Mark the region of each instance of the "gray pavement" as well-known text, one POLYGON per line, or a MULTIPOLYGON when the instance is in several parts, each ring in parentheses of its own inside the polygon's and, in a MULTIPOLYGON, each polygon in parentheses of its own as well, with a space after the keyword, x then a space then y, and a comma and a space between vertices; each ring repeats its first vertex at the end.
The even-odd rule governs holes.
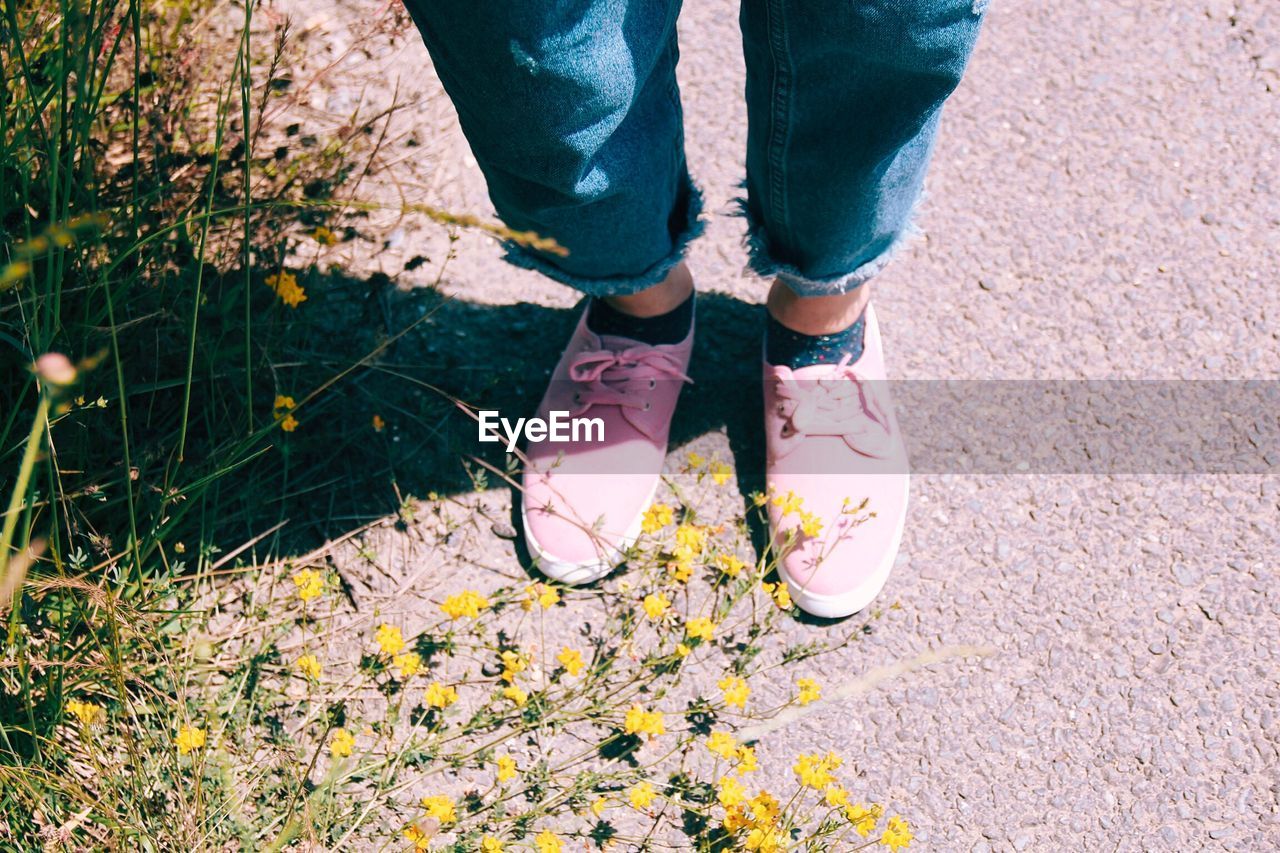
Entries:
MULTIPOLYGON (((851 756, 860 789, 892 802, 917 826, 918 847, 936 850, 1280 850, 1280 478, 1272 476, 953 475, 916 476, 907 535, 883 601, 896 602, 869 636, 826 665, 851 675, 946 644, 990 644, 998 652, 979 662, 953 661, 899 677, 851 703, 803 719, 762 742, 762 764, 788 766, 796 750, 839 749, 851 756)), ((904 378, 1280 378, 1280 10, 1272 0, 1043 3, 994 2, 969 75, 946 111, 921 224, 927 233, 875 285, 892 374, 904 378)), ((390 146, 365 188, 386 197, 487 214, 484 189, 413 31, 367 43, 341 66, 362 84, 344 89, 326 81, 312 92, 313 122, 388 102, 395 81, 400 102, 390 146)), ((736 7, 727 0, 690 0, 682 17, 682 78, 691 166, 708 197, 708 231, 691 255, 700 288, 758 304, 766 287, 743 273, 742 222, 726 214, 742 172, 745 126, 736 7)), ((512 545, 486 531, 458 540, 385 544, 404 575, 362 579, 370 593, 408 614, 462 563, 517 573, 512 545)), ((444 289, 474 303, 570 307, 577 295, 500 263, 492 241, 468 234, 446 272, 444 289)), ((406 288, 430 279, 432 271, 399 272, 414 254, 442 255, 438 227, 388 214, 369 223, 387 235, 384 250, 343 259, 353 273, 389 272, 406 288)), ((292 4, 308 38, 340 55, 366 12, 353 0, 292 4)), ((713 430, 695 445, 729 454, 725 432, 713 430)), ((499 518, 505 493, 482 497, 499 518)), ((797 637, 829 629, 797 623, 797 637)))

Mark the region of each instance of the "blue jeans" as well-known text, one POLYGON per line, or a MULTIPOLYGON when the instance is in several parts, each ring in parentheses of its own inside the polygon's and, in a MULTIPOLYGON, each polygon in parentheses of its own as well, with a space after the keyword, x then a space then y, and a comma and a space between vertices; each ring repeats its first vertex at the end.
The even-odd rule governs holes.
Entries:
MULTIPOLYGON (((634 293, 662 281, 700 230, 700 194, 690 178, 684 152, 681 104, 676 81, 678 0, 405 0, 457 111, 500 218, 510 227, 552 237, 569 252, 565 257, 509 247, 509 259, 595 296, 634 293)), ((801 297, 853 290, 880 270, 911 226, 943 103, 958 84, 980 27, 986 0, 743 0, 740 17, 747 71, 746 94, 749 119, 744 202, 753 270, 780 278, 801 297)))

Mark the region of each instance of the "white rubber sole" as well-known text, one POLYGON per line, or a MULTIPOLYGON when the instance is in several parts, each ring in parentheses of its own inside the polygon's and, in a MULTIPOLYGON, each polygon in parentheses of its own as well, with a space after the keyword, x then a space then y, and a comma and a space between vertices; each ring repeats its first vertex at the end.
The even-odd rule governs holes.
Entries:
POLYGON ((818 594, 806 589, 789 576, 781 560, 777 567, 780 578, 786 583, 792 599, 801 610, 815 617, 832 619, 848 617, 864 609, 878 596, 887 582, 899 552, 905 526, 906 514, 905 510, 897 523, 891 546, 881 558, 872 574, 864 583, 849 591, 835 595, 818 594))
POLYGON ((531 556, 536 560, 539 570, 550 579, 572 586, 589 584, 601 579, 613 572, 623 560, 624 554, 639 538, 644 515, 652 503, 661 476, 655 478, 649 494, 640 511, 628 526, 618 547, 600 555, 598 559, 586 562, 576 562, 562 559, 548 552, 537 540, 533 534, 528 519, 525 501, 521 499, 521 517, 524 539, 531 556))

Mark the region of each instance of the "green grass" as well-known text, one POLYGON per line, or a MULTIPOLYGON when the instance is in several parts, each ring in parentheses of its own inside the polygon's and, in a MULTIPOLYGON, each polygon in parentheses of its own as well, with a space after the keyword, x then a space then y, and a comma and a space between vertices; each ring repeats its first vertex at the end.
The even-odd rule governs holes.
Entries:
MULTIPOLYGON (((219 542, 239 541, 260 528, 264 498, 288 486, 288 462, 269 456, 281 437, 271 407, 280 392, 304 398, 341 370, 298 371, 296 386, 281 390, 275 363, 300 338, 264 278, 287 262, 290 233, 328 223, 337 230, 343 206, 332 200, 354 168, 338 146, 265 159, 256 154, 276 69, 288 43, 283 27, 266 45, 252 41, 252 7, 244 7, 239 33, 228 41, 200 22, 227 8, 202 0, 154 4, 105 0, 4 0, 0 36, 3 78, 0 144, 0 494, 7 500, 0 549, 5 643, 0 690, 0 834, 21 846, 88 807, 121 847, 142 839, 179 838, 170 806, 135 775, 90 787, 66 784, 69 755, 57 735, 70 697, 93 698, 121 718, 139 721, 172 696, 174 673, 161 665, 186 617, 172 611, 170 580, 205 569, 219 542), (77 378, 67 386, 40 380, 29 367, 43 353, 64 353, 76 364, 77 378)), ((174 780, 180 777, 166 729, 134 724, 124 746, 139 769, 161 761, 174 780)))

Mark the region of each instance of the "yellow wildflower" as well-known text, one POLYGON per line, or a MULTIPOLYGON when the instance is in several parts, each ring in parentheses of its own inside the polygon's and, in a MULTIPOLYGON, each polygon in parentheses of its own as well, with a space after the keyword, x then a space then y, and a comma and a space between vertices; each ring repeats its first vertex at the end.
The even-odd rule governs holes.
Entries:
POLYGON ((692 557, 701 551, 707 540, 707 529, 688 523, 683 523, 677 527, 675 534, 675 541, 679 547, 688 549, 688 555, 692 557))
POLYGON ((813 754, 800 754, 793 769, 802 785, 817 790, 821 790, 835 781, 830 771, 839 763, 831 761, 831 754, 826 758, 813 754))
POLYGON ((813 701, 819 699, 821 690, 820 685, 815 680, 808 678, 801 678, 796 681, 799 692, 796 701, 803 706, 808 704, 813 701))
POLYGON ((828 806, 846 808, 849 806, 849 794, 848 790, 837 784, 832 784, 827 787, 824 792, 824 800, 828 806))
POLYGON ((681 658, 685 658, 690 655, 692 651, 691 647, 682 642, 677 645, 675 652, 676 655, 681 658))
POLYGON ((424 699, 428 707, 443 709, 448 707, 458 701, 459 696, 457 691, 454 687, 444 685, 438 682, 432 682, 425 691, 424 699))
POLYGON ((600 818, 605 810, 608 802, 606 798, 602 797, 599 797, 591 803, 590 809, 596 818, 600 818))
POLYGON ((724 574, 730 577, 737 577, 746 566, 745 562, 734 555, 726 554, 721 554, 716 556, 716 564, 724 574))
POLYGON ((803 504, 803 499, 789 490, 785 496, 781 495, 774 495, 772 499, 773 505, 779 509, 784 516, 790 514, 800 512, 803 504))
POLYGON ((743 678, 731 675, 726 675, 717 682, 717 686, 723 691, 724 701, 728 705, 744 708, 750 693, 750 687, 743 678))
POLYGON ((800 528, 804 535, 810 538, 815 538, 820 534, 823 527, 823 523, 821 519, 814 514, 806 511, 800 511, 800 528))
POLYGON ((297 404, 293 397, 285 395, 278 395, 274 398, 273 405, 273 410, 277 419, 282 413, 295 409, 297 404))
POLYGON ((705 458, 696 452, 690 451, 687 456, 688 466, 692 469, 699 469, 703 467, 706 462, 705 458))
POLYGON ((371 421, 372 427, 376 432, 381 432, 385 429, 386 423, 384 419, 380 415, 375 413, 372 417, 371 421))
POLYGON ((414 845, 414 850, 424 851, 429 849, 430 836, 415 824, 411 824, 402 831, 408 841, 414 845))
POLYGON ((708 750, 726 760, 730 760, 736 757, 738 745, 734 737, 727 732, 713 731, 708 737, 706 744, 708 750))
POLYGON ((304 654, 295 661, 295 668, 306 678, 313 680, 319 680, 322 670, 322 666, 318 658, 312 654, 304 654))
POLYGON ((538 853, 561 853, 563 846, 560 840, 549 829, 545 829, 534 838, 538 853))
POLYGON ((82 701, 77 699, 70 699, 65 706, 66 711, 77 718, 83 726, 89 726, 103 715, 102 707, 94 703, 82 701))
POLYGON ((875 826, 883 812, 882 806, 873 804, 870 808, 860 803, 856 805, 845 807, 843 811, 846 819, 862 837, 867 837, 874 830, 875 826))
POLYGON ((438 820, 442 825, 456 823, 457 821, 456 806, 453 800, 446 796, 440 795, 429 795, 421 798, 421 804, 427 816, 438 820))
POLYGON ((335 245, 339 240, 332 230, 327 227, 322 225, 315 228, 310 234, 317 242, 326 247, 335 245))
MULTIPOLYGON (((677 553, 676 559, 668 562, 666 567, 668 572, 673 581, 677 583, 685 583, 690 579, 692 572, 691 558, 683 556, 677 553)), ((678 552, 687 550, 688 549, 677 549, 678 552)))
POLYGON ((779 804, 776 798, 767 791, 762 790, 753 798, 749 801, 748 806, 756 822, 762 824, 772 824, 777 821, 780 811, 779 804))
POLYGON ((478 618, 481 611, 490 607, 487 598, 472 590, 466 590, 460 593, 447 597, 441 608, 446 615, 455 620, 463 617, 478 618))
POLYGON ((775 583, 762 582, 761 587, 764 592, 771 597, 778 608, 784 610, 789 610, 793 604, 789 589, 785 583, 781 582, 775 583))
POLYGON ((754 827, 749 833, 744 843, 745 849, 749 851, 759 851, 759 853, 774 853, 785 848, 779 829, 772 827, 754 827))
POLYGON ((511 701, 518 707, 522 707, 526 704, 528 697, 527 692, 513 685, 503 688, 502 695, 511 701))
POLYGON ((724 485, 732 475, 733 471, 729 465, 716 459, 708 469, 711 476, 716 485, 724 485))
POLYGON ((323 575, 311 569, 303 569, 295 574, 293 578, 299 598, 305 602, 318 597, 323 594, 325 587, 325 579, 323 575))
POLYGON ((570 676, 577 676, 585 666, 585 663, 580 652, 565 646, 557 657, 557 661, 561 664, 570 676))
POLYGON ((203 747, 206 743, 206 733, 202 728, 186 725, 182 725, 176 737, 176 744, 180 754, 188 754, 203 747))
POLYGON ((329 750, 331 755, 336 758, 348 757, 352 754, 355 741, 353 735, 343 728, 338 728, 333 731, 329 746, 329 750))
POLYGON ((645 809, 652 803, 657 793, 649 782, 645 781, 637 784, 630 789, 628 793, 628 798, 631 805, 637 809, 645 809))
POLYGON ((653 534, 671 524, 674 519, 674 511, 672 507, 661 503, 650 506, 645 512, 642 519, 642 531, 647 534, 653 534))
POLYGON ((501 678, 508 683, 514 683, 517 674, 526 670, 528 665, 528 659, 520 653, 510 650, 506 650, 501 653, 501 658, 503 666, 503 670, 501 678))
POLYGON ((645 710, 641 705, 635 704, 627 711, 624 721, 624 733, 629 734, 639 733, 653 736, 665 734, 665 727, 664 716, 662 712, 645 710))
POLYGON ((913 837, 906 820, 896 815, 889 818, 886 828, 879 842, 894 851, 908 846, 913 837))
POLYGON ((743 829, 750 827, 752 821, 747 816, 744 809, 740 806, 726 808, 726 814, 723 823, 724 829, 730 833, 735 833, 743 829))
POLYGON ((736 769, 739 774, 743 774, 749 772, 754 772, 758 770, 758 763, 754 748, 747 746, 740 746, 737 751, 738 757, 738 764, 736 769))
POLYGON ((384 623, 376 630, 375 639, 382 653, 389 655, 396 655, 404 649, 406 645, 400 628, 384 623))
POLYGON ((500 839, 486 834, 482 839, 480 849, 482 853, 503 853, 504 847, 500 839))
POLYGON ((686 626, 686 630, 689 637, 702 640, 709 643, 713 637, 716 625, 709 617, 696 617, 688 622, 686 626))
POLYGON ((12 261, 5 267, 0 270, 0 291, 10 286, 19 291, 23 289, 24 283, 20 280, 27 276, 31 269, 31 263, 24 261, 12 261))
POLYGON ((392 665, 399 669, 401 677, 405 679, 409 678, 423 670, 423 665, 421 656, 417 652, 412 651, 393 656, 392 665))
POLYGON ((731 776, 722 776, 717 785, 717 798, 721 805, 727 808, 738 806, 746 801, 746 790, 744 786, 731 776))
POLYGON ((539 606, 543 609, 549 609, 560 601, 560 595, 554 588, 542 582, 538 582, 529 586, 526 590, 525 598, 522 602, 522 608, 527 611, 531 611, 535 606, 539 606))
POLYGON ((662 617, 670 607, 671 603, 670 599, 663 593, 651 594, 645 596, 642 603, 642 606, 647 616, 651 619, 656 620, 662 617))
POLYGON ((290 433, 296 430, 300 423, 292 414, 288 414, 280 423, 280 426, 283 431, 290 433))
POLYGON ((272 289, 280 300, 290 308, 296 308, 299 304, 307 299, 304 288, 299 285, 295 276, 287 270, 265 277, 265 284, 272 289))
POLYGON ((518 769, 515 761, 509 755, 501 755, 496 758, 496 763, 497 767, 496 778, 498 782, 504 782, 514 778, 518 775, 518 769))

